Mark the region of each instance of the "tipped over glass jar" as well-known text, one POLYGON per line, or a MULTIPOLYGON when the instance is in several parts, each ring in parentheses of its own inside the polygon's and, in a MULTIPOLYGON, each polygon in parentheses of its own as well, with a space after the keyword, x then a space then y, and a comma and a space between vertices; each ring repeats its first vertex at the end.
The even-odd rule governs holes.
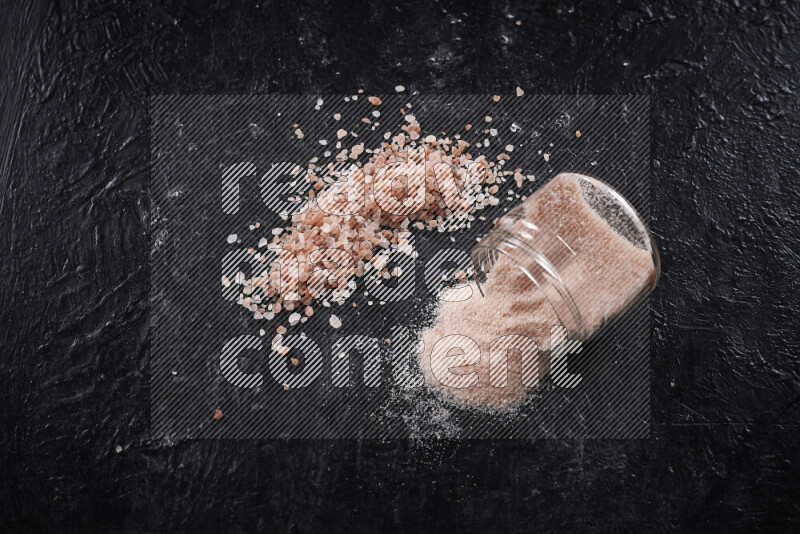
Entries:
POLYGON ((561 174, 498 220, 495 227, 472 251, 476 289, 467 300, 444 299, 439 304, 435 323, 421 334, 423 345, 419 363, 427 384, 458 405, 489 409, 509 410, 523 402, 540 384, 540 378, 565 360, 562 356, 577 350, 578 345, 628 311, 653 290, 659 277, 660 265, 657 249, 643 220, 627 200, 605 182, 575 174, 561 174))
POLYGON ((493 269, 519 269, 545 297, 569 339, 583 341, 630 310, 654 289, 660 274, 660 262, 657 247, 643 219, 626 199, 607 183, 584 175, 567 173, 559 175, 497 221, 495 229, 485 236, 470 254, 481 294, 491 293, 491 284, 503 284, 504 275, 493 274, 493 269))

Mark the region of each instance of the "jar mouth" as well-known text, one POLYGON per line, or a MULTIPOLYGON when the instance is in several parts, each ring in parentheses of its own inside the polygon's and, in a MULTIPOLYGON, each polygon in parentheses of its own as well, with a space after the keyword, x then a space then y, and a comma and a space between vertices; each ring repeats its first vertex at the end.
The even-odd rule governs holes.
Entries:
MULTIPOLYGON (((525 210, 520 205, 501 217, 495 228, 480 241, 471 252, 476 284, 482 295, 488 271, 492 268, 500 255, 504 255, 520 268, 544 295, 572 339, 585 340, 597 329, 596 313, 590 312, 591 332, 579 305, 571 292, 569 282, 563 278, 562 267, 577 255, 567 242, 558 235, 538 225, 537 221, 526 218, 525 210)), ((655 287, 660 276, 661 267, 658 249, 644 220, 628 200, 610 185, 600 180, 583 175, 571 174, 564 177, 577 180, 585 202, 594 213, 607 223, 613 233, 635 247, 648 253, 652 262, 652 276, 647 279, 645 287, 633 292, 627 302, 603 321, 602 326, 608 324, 636 304, 655 287)))

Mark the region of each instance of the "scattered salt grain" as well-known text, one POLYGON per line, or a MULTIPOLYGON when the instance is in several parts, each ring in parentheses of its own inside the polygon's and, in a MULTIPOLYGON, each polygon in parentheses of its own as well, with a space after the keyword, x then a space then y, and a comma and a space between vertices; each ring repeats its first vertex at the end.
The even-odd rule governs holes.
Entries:
POLYGON ((331 315, 329 321, 331 326, 336 329, 341 328, 342 324, 341 320, 335 315, 331 315))

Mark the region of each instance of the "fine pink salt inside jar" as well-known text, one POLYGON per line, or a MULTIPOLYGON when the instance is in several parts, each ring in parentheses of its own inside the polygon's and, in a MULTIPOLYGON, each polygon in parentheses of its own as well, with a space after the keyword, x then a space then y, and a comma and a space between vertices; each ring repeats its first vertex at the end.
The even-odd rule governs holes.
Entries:
POLYGON ((498 220, 495 229, 484 237, 471 253, 478 287, 482 294, 492 293, 491 284, 503 284, 502 277, 492 276, 492 268, 508 268, 509 259, 513 267, 520 270, 546 298, 570 339, 584 340, 631 309, 654 289, 660 274, 660 262, 657 247, 643 219, 626 199, 607 183, 584 175, 565 173, 557 176, 518 206, 498 220))

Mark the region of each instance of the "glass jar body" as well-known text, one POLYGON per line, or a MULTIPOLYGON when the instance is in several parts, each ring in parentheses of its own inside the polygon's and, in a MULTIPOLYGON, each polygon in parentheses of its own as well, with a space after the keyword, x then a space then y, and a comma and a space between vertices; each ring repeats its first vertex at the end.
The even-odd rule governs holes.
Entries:
POLYGON ((660 262, 657 247, 643 219, 623 196, 606 183, 591 177, 575 174, 560 174, 511 211, 497 221, 495 229, 484 237, 471 253, 477 285, 487 299, 486 283, 499 259, 504 257, 527 275, 537 291, 545 296, 570 340, 584 340, 626 313, 652 291, 660 275, 660 262))

